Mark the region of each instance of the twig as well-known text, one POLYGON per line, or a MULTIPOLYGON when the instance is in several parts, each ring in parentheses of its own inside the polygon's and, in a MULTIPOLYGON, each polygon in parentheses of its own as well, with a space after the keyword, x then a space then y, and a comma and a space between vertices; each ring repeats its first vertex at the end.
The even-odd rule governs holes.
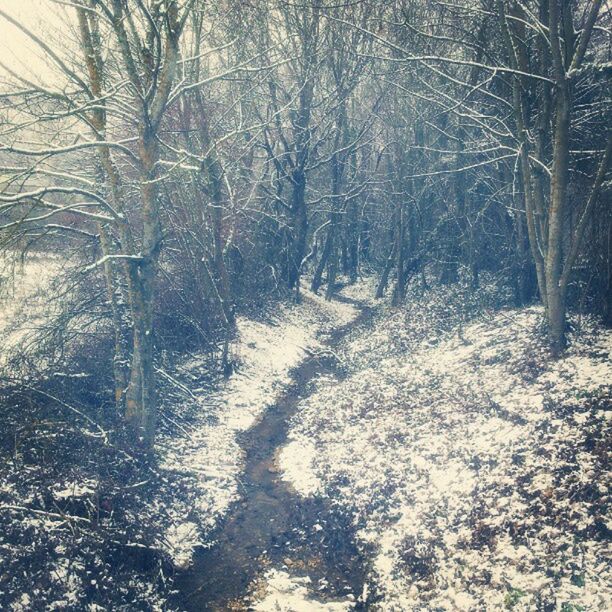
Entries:
POLYGON ((54 513, 20 506, 8 505, 2 504, 4 505, 0 505, 0 510, 18 511, 27 512, 56 519, 63 521, 68 521, 83 522, 91 525, 90 519, 71 515, 54 513))

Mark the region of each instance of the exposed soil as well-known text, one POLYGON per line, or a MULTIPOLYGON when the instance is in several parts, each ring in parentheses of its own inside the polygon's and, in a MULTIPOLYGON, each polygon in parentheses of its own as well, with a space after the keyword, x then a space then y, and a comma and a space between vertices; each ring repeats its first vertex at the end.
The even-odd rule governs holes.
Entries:
POLYGON ((361 311, 356 320, 331 332, 325 341, 325 349, 309 356, 292 373, 293 383, 276 404, 268 409, 260 422, 243 435, 241 442, 246 454, 241 500, 236 503, 215 538, 215 545, 197 552, 192 569, 177 577, 178 605, 183 610, 248 610, 251 593, 257 589, 257 577, 268 568, 286 566, 291 573, 310 576, 321 599, 340 599, 352 594, 357 598, 362 591, 365 578, 364 562, 354 545, 350 526, 335 512, 331 512, 326 499, 301 499, 280 476, 275 460, 278 451, 286 442, 290 419, 296 413, 299 403, 309 394, 314 380, 321 375, 334 376, 341 380, 343 373, 333 349, 353 327, 366 324, 371 317, 371 309, 345 298, 340 298, 359 307, 361 311))

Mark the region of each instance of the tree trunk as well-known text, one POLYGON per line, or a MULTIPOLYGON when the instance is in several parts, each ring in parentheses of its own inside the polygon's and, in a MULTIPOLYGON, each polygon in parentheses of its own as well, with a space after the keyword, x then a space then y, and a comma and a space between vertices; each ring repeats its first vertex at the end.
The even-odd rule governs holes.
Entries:
POLYGON ((397 242, 398 246, 396 252, 396 281, 393 292, 392 301, 392 305, 399 305, 403 299, 405 287, 405 254, 406 249, 405 242, 405 236, 404 209, 403 203, 398 203, 398 210, 397 217, 398 221, 397 228, 397 242))
POLYGON ((227 269, 224 258, 225 246, 225 241, 223 223, 223 212, 224 208, 223 195, 223 169, 217 157, 210 134, 208 119, 200 91, 196 95, 196 102, 198 106, 199 118, 198 124, 203 148, 209 152, 202 165, 209 191, 210 202, 208 207, 211 222, 213 238, 213 254, 212 263, 215 288, 225 322, 228 329, 232 329, 235 324, 235 319, 232 296, 227 269))
POLYGON ((159 255, 162 243, 162 233, 156 177, 156 164, 159 158, 159 146, 155 135, 148 126, 142 126, 139 144, 139 156, 142 164, 140 193, 142 205, 142 250, 141 259, 131 267, 131 294, 132 316, 134 325, 132 359, 129 382, 126 394, 126 408, 125 417, 136 446, 148 447, 152 444, 156 425, 156 411, 155 380, 153 362, 153 333, 152 324, 154 289, 159 255))
POLYGON ((359 263, 359 231, 358 208, 355 198, 348 203, 346 214, 347 240, 347 273, 351 284, 356 282, 358 273, 359 263))
POLYGON ((288 272, 288 288, 298 290, 301 276, 302 261, 305 254, 308 226, 305 198, 306 178, 303 169, 297 169, 293 174, 293 185, 291 207, 290 234, 288 272))
MULTIPOLYGON (((113 371, 114 385, 114 397, 117 410, 121 412, 123 408, 123 401, 128 379, 128 350, 130 331, 130 326, 127 316, 124 296, 126 271, 125 265, 115 263, 111 257, 122 254, 122 249, 130 247, 129 236, 125 228, 125 223, 121 222, 120 231, 124 233, 125 240, 118 240, 118 245, 114 244, 113 230, 100 223, 98 225, 102 255, 106 258, 104 264, 104 275, 109 303, 111 308, 114 340, 113 371)), ((97 98, 102 98, 103 84, 103 62, 100 45, 100 34, 96 17, 90 15, 82 8, 77 8, 77 14, 81 47, 92 92, 97 98)), ((123 204, 121 196, 119 175, 114 165, 109 148, 105 146, 98 146, 97 153, 101 174, 101 183, 105 185, 108 196, 115 210, 123 212, 123 204)), ((99 106, 92 112, 91 123, 96 141, 104 141, 107 125, 107 116, 104 102, 100 99, 99 106)))
POLYGON ((569 141, 571 94, 570 84, 566 76, 559 35, 559 28, 563 22, 563 16, 559 16, 556 0, 550 0, 549 6, 551 41, 555 79, 555 128, 553 140, 553 160, 551 172, 550 205, 549 203, 547 249, 545 265, 547 298, 548 331, 551 348, 554 355, 559 355, 565 346, 566 302, 566 287, 560 282, 563 269, 562 252, 563 229, 566 207, 569 166, 569 141))
MULTIPOLYGON (((117 410, 121 411, 123 407, 123 397, 127 384, 129 332, 126 323, 126 305, 123 299, 123 293, 120 280, 121 276, 117 265, 109 257, 104 264, 104 273, 108 298, 111 309, 114 340, 113 371, 114 383, 114 397, 117 410)), ((103 256, 111 256, 116 253, 112 246, 112 240, 106 228, 99 224, 99 231, 103 256)))
POLYGON ((395 262, 395 257, 397 250, 398 246, 397 237, 394 241, 384 266, 383 271, 376 290, 375 296, 378 300, 383 297, 387 287, 388 283, 389 276, 395 262))
POLYGON ((330 223, 328 229, 322 254, 315 271, 311 285, 311 291, 316 294, 321 286, 323 277, 323 273, 328 263, 330 255, 332 250, 333 236, 335 229, 333 221, 330 218, 330 223))

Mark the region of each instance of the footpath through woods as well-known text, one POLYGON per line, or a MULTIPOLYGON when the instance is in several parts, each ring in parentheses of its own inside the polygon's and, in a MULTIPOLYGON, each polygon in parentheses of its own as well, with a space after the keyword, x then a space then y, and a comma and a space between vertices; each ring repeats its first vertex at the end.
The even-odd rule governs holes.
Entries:
MULTIPOLYGON (((240 488, 240 500, 229 511, 229 516, 214 537, 214 544, 196 554, 192 568, 178 579, 177 586, 181 595, 179 606, 187 610, 214 610, 245 609, 265 593, 266 587, 274 586, 273 600, 280 599, 285 609, 321 608, 326 609, 346 608, 360 594, 365 582, 365 570, 362 559, 355 546, 351 527, 336 513, 331 512, 326 498, 301 497, 281 475, 278 460, 279 452, 287 442, 287 435, 291 420, 312 390, 312 382, 322 377, 339 381, 345 376, 335 350, 350 331, 367 326, 372 316, 371 307, 341 296, 339 301, 357 306, 360 312, 354 320, 332 330, 321 347, 308 355, 291 373, 292 383, 273 406, 269 407, 257 424, 242 435, 239 441, 245 451, 245 465, 240 488), (267 571, 281 566, 299 576, 292 579, 273 570, 262 580, 267 571), (332 602, 342 598, 344 602, 332 602)), ((256 605, 263 610, 268 606, 265 600, 256 605)))

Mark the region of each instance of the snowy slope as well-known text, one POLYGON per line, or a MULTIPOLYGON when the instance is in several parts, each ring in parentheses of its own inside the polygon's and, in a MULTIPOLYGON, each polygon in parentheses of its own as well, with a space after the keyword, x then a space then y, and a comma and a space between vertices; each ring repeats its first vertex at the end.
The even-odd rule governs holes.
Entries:
POLYGON ((551 602, 559 609, 609 609, 612 597, 604 536, 607 520, 602 512, 609 495, 610 475, 603 452, 609 439, 609 385, 612 380, 612 332, 586 324, 563 360, 550 361, 540 334, 542 312, 538 308, 501 312, 452 329, 440 305, 445 303, 440 289, 403 309, 386 311, 372 328, 353 335, 344 348, 351 374, 345 381, 320 380, 317 392, 305 401, 296 419, 280 461, 290 482, 302 495, 328 494, 341 511, 351 513, 362 547, 370 557, 378 608, 388 610, 432 609, 436 608, 464 610, 501 608, 528 609, 551 602))

